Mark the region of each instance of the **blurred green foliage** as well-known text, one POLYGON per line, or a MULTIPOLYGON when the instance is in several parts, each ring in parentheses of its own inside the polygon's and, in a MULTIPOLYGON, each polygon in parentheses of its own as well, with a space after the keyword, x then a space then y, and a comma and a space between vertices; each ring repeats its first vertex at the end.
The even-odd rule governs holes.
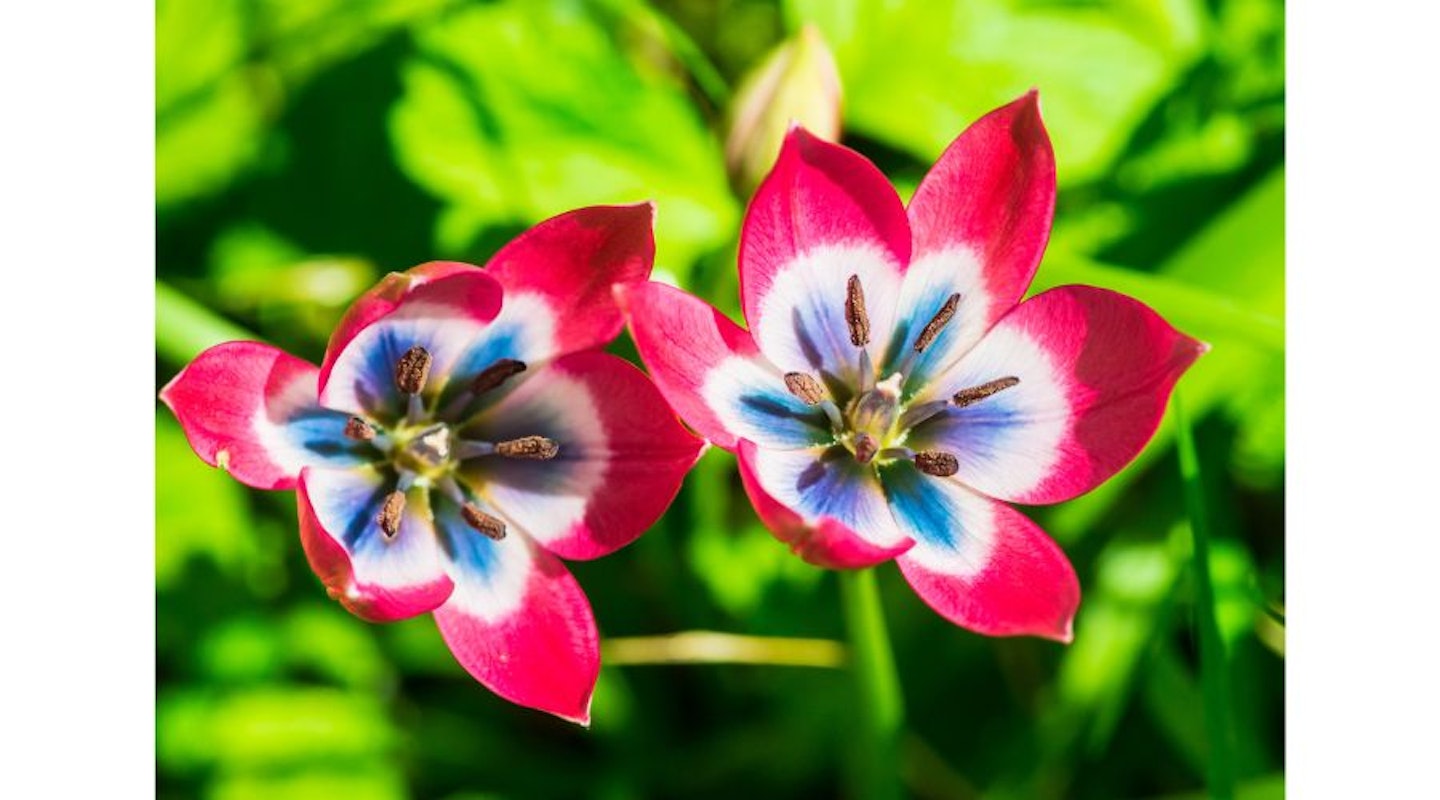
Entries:
MULTIPOLYGON (((426 0, 160 0, 156 7, 157 368, 163 382, 204 346, 229 338, 259 336, 316 361, 344 305, 383 273, 439 257, 481 262, 518 231, 551 214, 585 204, 656 200, 659 273, 735 312, 734 246, 745 201, 725 175, 721 136, 731 90, 781 41, 812 22, 832 46, 844 85, 844 140, 874 159, 906 196, 946 144, 981 113, 1037 86, 1062 181, 1055 233, 1034 290, 1072 281, 1108 286, 1138 297, 1214 348, 1183 381, 1203 469, 1217 622, 1225 645, 1239 798, 1284 797, 1284 18, 1282 3, 1259 0, 972 0, 955 4, 914 0, 557 0, 553 2, 426 0)), ((292 494, 250 491, 198 461, 163 408, 156 416, 157 778, 161 798, 386 798, 839 796, 856 725, 849 679, 840 669, 720 665, 636 665, 603 669, 589 732, 495 699, 454 664, 428 617, 380 627, 355 620, 326 598, 299 550, 292 494)), ((1067 548, 1084 586, 1074 644, 986 639, 952 627, 922 605, 891 566, 878 574, 908 708, 901 772, 911 795, 929 798, 1201 798, 1207 761, 1190 544, 1170 425, 1115 481, 1071 503, 1028 511, 1067 548)), ((762 636, 841 637, 836 579, 793 558, 754 519, 728 454, 708 452, 666 517, 636 544, 600 562, 573 564, 607 638, 706 628, 762 636)))

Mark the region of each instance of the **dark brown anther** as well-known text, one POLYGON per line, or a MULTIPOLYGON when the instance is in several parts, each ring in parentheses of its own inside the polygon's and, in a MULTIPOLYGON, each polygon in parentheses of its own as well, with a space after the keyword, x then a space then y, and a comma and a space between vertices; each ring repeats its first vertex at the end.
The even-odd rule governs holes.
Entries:
POLYGON ((852 344, 858 347, 862 347, 869 343, 870 337, 869 322, 866 310, 864 294, 858 275, 853 274, 848 278, 845 306, 845 315, 852 344))
POLYGON ((958 459, 954 455, 941 451, 927 450, 916 453, 914 457, 914 462, 917 468, 925 474, 940 477, 947 477, 955 475, 958 471, 959 467, 958 459))
POLYGON ((855 435, 853 442, 854 446, 854 456, 857 462, 862 463, 869 463, 874 457, 878 450, 878 444, 872 436, 862 432, 855 435))
POLYGON ((963 408, 979 402, 999 392, 1019 384, 1019 377, 1009 376, 987 382, 983 384, 957 392, 952 399, 955 406, 963 408))
POLYGON ((503 540, 506 535, 506 526, 503 521, 483 511, 472 503, 466 502, 461 509, 461 515, 465 522, 480 533, 495 541, 503 540))
POLYGON ((510 378, 526 370, 527 366, 524 362, 506 358, 498 360, 480 372, 472 382, 471 391, 477 395, 490 391, 500 386, 510 378))
POLYGON ((935 339, 954 316, 961 297, 960 293, 953 293, 945 302, 933 318, 929 321, 921 332, 914 345, 915 352, 922 353, 935 339))
POLYGON ((799 372, 792 372, 785 374, 784 379, 786 387, 790 393, 803 402, 811 406, 819 404, 825 397, 824 390, 816 380, 807 374, 799 372))
POLYGON ((526 436, 515 439, 496 443, 494 453, 504 457, 543 460, 553 459, 558 453, 559 449, 558 444, 552 440, 542 436, 526 436))
POLYGON ((346 423, 343 432, 345 436, 351 439, 359 441, 369 441, 375 438, 376 433, 373 427, 364 420, 357 416, 351 416, 346 423))
POLYGON ((403 393, 411 395, 419 394, 425 385, 432 362, 432 357, 424 347, 415 344, 398 361, 395 368, 395 380, 397 388, 403 393))
POLYGON ((385 535, 386 539, 393 539, 398 532, 406 502, 405 492, 399 491, 393 491, 385 499, 376 520, 385 535))

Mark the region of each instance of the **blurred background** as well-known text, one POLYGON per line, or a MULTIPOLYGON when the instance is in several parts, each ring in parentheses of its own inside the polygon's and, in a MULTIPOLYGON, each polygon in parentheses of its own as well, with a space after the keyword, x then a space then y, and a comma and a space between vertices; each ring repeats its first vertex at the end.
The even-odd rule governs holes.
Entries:
MULTIPOLYGON (((1084 589, 1074 644, 981 637, 949 625, 920 602, 891 564, 877 570, 906 704, 900 770, 908 795, 924 798, 1204 798, 1214 724, 1223 730, 1239 798, 1284 797, 1284 12, 1265 0, 976 0, 952 4, 914 0, 636 0, 465 2, 450 0, 158 0, 156 7, 157 378, 163 384, 204 347, 228 338, 262 338, 318 363, 331 328, 349 301, 386 272, 441 258, 483 263, 503 242, 544 217, 582 205, 655 200, 659 275, 700 294, 739 320, 734 249, 745 201, 789 116, 830 132, 875 161, 907 199, 931 161, 974 118, 1035 86, 1057 155, 1060 190, 1054 235, 1034 289, 1080 281, 1138 296, 1183 330, 1215 346, 1179 384, 1197 439, 1226 700, 1206 699, 1199 655, 1198 587, 1171 418, 1132 467, 1090 495, 1056 507, 1026 509, 1071 555, 1084 589)), ((635 544, 602 561, 570 565, 592 601, 606 647, 590 731, 497 700, 454 663, 428 616, 385 626, 361 622, 327 599, 299 549, 293 492, 253 492, 196 459, 172 417, 156 403, 157 777, 159 796, 169 798, 829 797, 844 796, 856 738, 853 682, 831 645, 777 640, 760 661, 800 656, 804 664, 658 664, 638 637, 696 630, 844 641, 835 576, 802 563, 763 530, 739 489, 733 457, 714 449, 699 464, 665 518, 635 544)))

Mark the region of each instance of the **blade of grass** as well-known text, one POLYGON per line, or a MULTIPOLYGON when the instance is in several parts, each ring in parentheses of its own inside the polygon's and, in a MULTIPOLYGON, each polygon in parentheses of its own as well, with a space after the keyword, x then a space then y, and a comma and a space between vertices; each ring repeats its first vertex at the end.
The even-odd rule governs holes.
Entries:
POLYGON ((1195 567, 1196 623, 1199 630, 1201 686, 1204 710, 1204 720, 1209 750, 1206 768, 1209 793, 1212 800, 1232 800, 1235 796, 1235 774, 1230 737, 1229 695, 1227 677, 1227 661, 1216 617, 1215 595, 1210 566, 1210 546, 1201 473, 1190 422, 1185 412, 1181 391, 1177 388, 1172 399, 1180 469, 1193 540, 1193 559, 1195 567))
POLYGON ((839 578, 846 624, 851 642, 852 664, 857 684, 863 734, 860 741, 862 749, 857 760, 853 796, 867 800, 893 800, 901 798, 899 744, 903 720, 903 702, 873 569, 839 571, 839 578))

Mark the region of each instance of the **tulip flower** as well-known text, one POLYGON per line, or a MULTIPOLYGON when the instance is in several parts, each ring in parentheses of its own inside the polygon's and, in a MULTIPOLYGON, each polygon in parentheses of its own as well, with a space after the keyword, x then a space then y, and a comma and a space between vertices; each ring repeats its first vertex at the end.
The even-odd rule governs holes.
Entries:
POLYGON ((1036 635, 1069 642, 1080 593, 1075 572, 1059 546, 1012 504, 1063 502, 1098 486, 1136 456, 1154 434, 1175 381, 1206 348, 1132 298, 1100 288, 1064 285, 1022 301, 1048 241, 1055 201, 1055 161, 1033 92, 981 118, 947 147, 906 206, 876 167, 858 153, 794 127, 746 211, 739 252, 741 302, 748 331, 699 299, 658 282, 619 287, 640 354, 660 389, 686 422, 711 442, 738 455, 742 483, 763 523, 805 560, 823 567, 854 570, 894 559, 912 588, 936 611, 957 625, 988 635, 1036 635))
POLYGON ((481 683, 508 700, 586 725, 599 665, 597 630, 586 596, 559 559, 593 559, 627 545, 660 517, 704 445, 685 429, 644 374, 627 362, 600 350, 624 325, 611 284, 647 279, 653 264, 652 208, 641 206, 584 208, 542 222, 502 249, 484 269, 456 262, 434 262, 387 276, 346 312, 318 366, 263 343, 230 341, 203 352, 165 387, 160 396, 176 414, 196 454, 253 488, 297 490, 301 540, 311 566, 335 599, 364 620, 393 621, 431 612, 457 660, 481 683))

